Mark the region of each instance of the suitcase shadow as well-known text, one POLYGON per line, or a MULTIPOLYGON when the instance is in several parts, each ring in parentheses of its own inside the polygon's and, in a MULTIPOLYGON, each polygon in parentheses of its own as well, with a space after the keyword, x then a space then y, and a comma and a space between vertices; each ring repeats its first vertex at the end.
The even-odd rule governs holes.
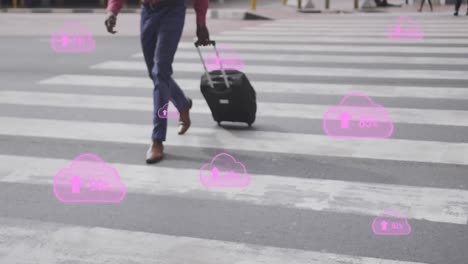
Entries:
POLYGON ((232 123, 228 124, 221 124, 217 126, 219 127, 227 130, 246 131, 251 131, 258 130, 253 126, 249 127, 248 125, 241 123, 235 124, 237 123, 232 123))

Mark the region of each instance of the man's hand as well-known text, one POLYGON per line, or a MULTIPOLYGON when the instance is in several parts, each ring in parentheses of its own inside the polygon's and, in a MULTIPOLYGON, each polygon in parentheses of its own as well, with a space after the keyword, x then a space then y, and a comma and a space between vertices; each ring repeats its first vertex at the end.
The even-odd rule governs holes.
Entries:
POLYGON ((208 45, 210 44, 209 33, 207 27, 204 25, 197 25, 197 32, 196 32, 198 40, 197 41, 198 44, 204 46, 208 45))
POLYGON ((109 14, 106 19, 105 21, 105 25, 107 29, 108 32, 112 34, 114 34, 118 31, 114 31, 114 27, 116 26, 116 22, 117 18, 116 15, 112 14, 109 14))

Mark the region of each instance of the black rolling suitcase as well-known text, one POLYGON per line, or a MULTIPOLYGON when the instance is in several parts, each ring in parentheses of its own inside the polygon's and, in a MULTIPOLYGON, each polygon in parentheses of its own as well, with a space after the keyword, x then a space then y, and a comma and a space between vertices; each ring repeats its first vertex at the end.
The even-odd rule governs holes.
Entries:
MULTIPOLYGON (((246 123, 250 126, 254 123, 256 115, 256 95, 255 91, 244 73, 236 70, 224 70, 221 60, 220 63, 220 70, 208 72, 206 65, 200 50, 199 45, 195 43, 197 49, 205 71, 201 78, 201 91, 212 113, 213 119, 220 125, 221 121, 242 122, 246 123)), ((211 41, 217 56, 219 59, 219 55, 215 41, 211 41)))

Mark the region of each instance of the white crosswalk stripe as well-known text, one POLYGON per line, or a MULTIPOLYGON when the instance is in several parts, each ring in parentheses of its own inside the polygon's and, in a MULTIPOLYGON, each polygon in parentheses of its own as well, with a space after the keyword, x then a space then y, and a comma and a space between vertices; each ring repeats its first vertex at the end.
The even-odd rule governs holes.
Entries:
POLYGON ((29 242, 11 247, 7 244, 0 244, 0 251, 4 256, 5 263, 29 263, 33 261, 42 263, 71 262, 78 260, 83 263, 105 262, 109 260, 116 264, 137 263, 147 263, 156 260, 160 263, 169 263, 174 264, 193 263, 216 264, 221 260, 225 263, 260 263, 281 264, 285 263, 298 264, 306 263, 311 264, 340 264, 344 263, 357 264, 425 264, 418 262, 408 262, 365 257, 360 257, 319 252, 261 246, 179 236, 174 236, 100 228, 88 228, 46 223, 42 223, 27 221, 23 227, 16 224, 0 225, 0 234, 2 238, 6 238, 16 241, 27 239, 29 242))
MULTIPOLYGON (((8 91, 0 91, 0 103, 11 104, 41 106, 54 106, 59 107, 82 108, 107 109, 152 111, 152 99, 144 97, 97 95, 65 94, 59 93, 39 93, 8 91)), ((415 109, 405 108, 386 108, 392 121, 398 123, 421 124, 430 124, 468 127, 468 111, 450 110, 415 109)), ((257 116, 261 118, 265 116, 272 117, 309 119, 322 119, 324 114, 331 106, 324 105, 304 104, 270 103, 266 103, 258 102, 258 107, 257 116)), ((193 113, 201 113, 206 114, 210 113, 210 109, 203 100, 193 100, 193 113)))
MULTIPOLYGON (((353 43, 360 44, 364 43, 371 44, 388 44, 388 40, 384 38, 358 37, 350 37, 344 38, 340 36, 309 36, 309 34, 306 34, 299 36, 293 38, 285 36, 257 36, 254 40, 250 35, 246 34, 233 35, 229 34, 224 34, 222 35, 214 36, 218 41, 229 42, 250 42, 265 41, 287 43, 303 43, 320 42, 335 43, 339 44, 345 42, 355 44, 353 43)), ((455 39, 448 41, 445 39, 428 39, 424 41, 424 44, 453 44, 459 45, 468 44, 468 40, 462 39, 455 39)), ((249 58, 251 57, 244 52, 242 54, 249 58)), ((253 53, 251 55, 256 56, 261 56, 261 54, 257 54, 253 53)), ((430 60, 432 63, 436 63, 437 61, 430 60)), ((390 60, 394 57, 389 57, 390 60)), ((420 59, 427 59, 427 57, 420 59)), ((446 58, 442 58, 445 60, 446 58)))
MULTIPOLYGON (((303 35, 312 36, 330 36, 343 37, 345 38, 350 37, 371 36, 377 38, 382 38, 387 39, 386 30, 372 32, 360 31, 352 32, 348 31, 336 32, 332 30, 325 31, 291 30, 285 30, 281 31, 275 30, 256 29, 252 29, 247 31, 232 31, 220 33, 223 35, 232 35, 255 36, 305 36, 303 35)), ((464 37, 463 31, 457 32, 448 32, 440 31, 442 32, 433 33, 429 35, 432 39, 433 38, 464 37)), ((441 53, 449 48, 441 48, 441 53)), ((389 45, 395 43, 389 41, 389 45)), ((451 43, 448 40, 447 43, 451 43)), ((400 51, 404 52, 405 50, 400 51)), ((428 35, 424 35, 427 37, 428 35)))
MULTIPOLYGON (((330 27, 326 28, 323 27, 319 29, 315 29, 308 27, 310 28, 301 28, 295 33, 306 33, 310 32, 319 33, 328 33, 332 32, 333 36, 342 33, 350 32, 348 31, 353 28, 336 28, 330 27)), ((434 29, 430 28, 423 31, 427 34, 433 33, 438 35, 439 34, 444 35, 449 34, 453 35, 462 34, 467 30, 459 28, 453 29, 444 29, 442 28, 438 29, 434 29)), ((269 31, 274 31, 278 33, 285 32, 290 32, 289 27, 253 27, 251 28, 244 28, 243 30, 251 31, 256 32, 264 29, 268 32, 269 31)), ((381 34, 385 34, 386 32, 377 27, 373 26, 369 28, 362 28, 361 25, 357 25, 353 29, 360 29, 362 33, 373 34, 377 35, 381 34)), ((382 28, 386 28, 386 26, 382 26, 382 28)), ((228 32, 224 34, 228 34, 228 32)))
MULTIPOLYGON (((247 65, 242 70, 256 74, 294 76, 315 76, 338 77, 355 77, 378 78, 411 79, 443 79, 468 80, 468 76, 465 71, 447 71, 425 70, 408 70, 378 69, 372 68, 362 69, 310 67, 305 67, 289 66, 287 71, 284 70, 284 66, 279 66, 247 65)), ((91 66, 91 69, 106 70, 137 71, 144 71, 146 67, 143 62, 125 61, 108 61, 91 66)), ((203 70, 203 66, 198 63, 184 63, 180 62, 174 64, 173 68, 180 71, 198 73, 203 70)))
MULTIPOLYGON (((468 38, 458 37, 467 31, 465 23, 436 16, 433 21, 422 16, 420 22, 427 39, 419 42, 391 42, 386 37, 386 27, 399 16, 364 14, 365 18, 353 16, 317 19, 273 21, 252 27, 222 32, 212 37, 220 43, 227 44, 242 55, 246 64, 244 70, 259 95, 269 95, 270 101, 257 101, 257 123, 261 125, 265 117, 288 121, 303 126, 307 119, 312 127, 332 105, 284 102, 282 95, 292 94, 310 98, 317 96, 331 96, 341 98, 351 91, 361 91, 372 97, 386 98, 390 104, 384 106, 394 123, 397 137, 385 139, 334 139, 323 134, 297 132, 295 127, 284 127, 279 123, 275 132, 256 129, 239 130, 193 123, 187 135, 179 136, 169 128, 165 145, 167 154, 177 148, 205 153, 207 149, 245 154, 253 160, 271 156, 292 160, 298 157, 319 163, 322 158, 349 160, 369 175, 380 175, 370 162, 380 163, 391 168, 400 166, 416 172, 419 168, 441 168, 448 172, 439 178, 453 178, 452 170, 463 171, 468 167, 468 140, 433 140, 434 134, 421 138, 430 127, 442 128, 462 139, 468 128, 468 109, 446 108, 448 103, 468 102, 468 89, 462 85, 468 81, 466 56, 456 56, 468 53, 468 38), (359 84, 340 84, 355 77, 364 80, 359 84), (399 126, 414 127, 417 138, 399 126), (278 76, 288 80, 275 81, 278 76)), ((199 167, 184 167, 182 163, 163 163, 155 166, 137 165, 125 162, 109 162, 119 173, 129 195, 136 197, 165 197, 230 204, 297 211, 305 216, 300 221, 316 221, 307 214, 331 213, 337 215, 373 218, 388 208, 398 209, 415 225, 413 232, 421 232, 407 240, 411 251, 411 239, 420 239, 428 226, 459 228, 468 225, 468 186, 461 184, 457 187, 436 186, 423 175, 406 175, 415 179, 411 184, 385 179, 361 181, 351 180, 352 175, 341 175, 337 178, 318 177, 315 168, 297 169, 299 175, 276 173, 250 173, 252 183, 246 188, 206 188, 200 182, 199 167)), ((126 145, 148 145, 151 124, 81 120, 59 118, 43 109, 49 108, 86 114, 107 115, 113 110, 129 113, 139 111, 152 116, 151 81, 148 77, 141 52, 123 58, 97 62, 87 68, 93 74, 68 72, 39 79, 35 90, 19 91, 9 88, 0 89, 0 108, 10 112, 0 115, 0 144, 5 139, 26 139, 44 148, 45 152, 19 154, 5 149, 0 151, 0 184, 24 185, 31 189, 52 186, 53 178, 57 171, 69 165, 71 160, 47 156, 48 146, 39 141, 64 142, 72 146, 106 144, 116 156, 122 157, 121 148, 126 145), (11 111, 23 107, 50 114, 46 117, 38 117, 31 113, 24 117, 11 111), (148 97, 121 95, 136 90, 148 90, 148 97), (105 88, 115 88, 115 94, 104 93, 105 88), (67 92, 57 92, 61 87, 67 92)), ((138 227, 121 228, 89 227, 64 223, 59 220, 49 221, 0 218, 0 250, 0 263, 61 263, 79 261, 83 263, 162 263, 166 264, 198 263, 209 264, 220 263, 245 264, 249 263, 374 264, 428 264, 423 256, 379 258, 365 248, 354 256, 340 250, 317 247, 324 250, 302 250, 303 246, 277 247, 251 242, 246 227, 236 226, 226 232, 231 235, 232 241, 212 235, 201 237, 191 232, 185 236, 133 230, 138 227), (244 233, 238 237, 232 234, 236 230, 244 233)), ((175 80, 185 91, 199 91, 202 68, 192 42, 180 42, 173 69, 180 76, 175 80)), ((209 108, 204 100, 195 98, 191 114, 211 120, 209 108)), ((284 166, 275 158, 269 166, 284 166)), ((281 217, 266 215, 281 222, 281 217)), ((374 242, 355 242, 368 245, 374 242)), ((372 232, 369 222, 369 237, 372 232)))
MULTIPOLYGON (((380 53, 384 52, 404 53, 419 54, 417 53, 432 54, 467 54, 468 48, 464 47, 450 47, 444 48, 427 46, 422 49, 421 47, 413 46, 399 46, 392 42, 387 45, 378 46, 370 45, 364 45, 362 44, 358 46, 345 45, 317 44, 288 44, 288 51, 311 52, 311 51, 322 52, 362 52, 365 50, 366 53, 380 53)), ((284 44, 261 44, 255 43, 249 44, 227 43, 234 49, 240 52, 245 50, 254 51, 282 51, 284 48, 284 44)), ((178 48, 193 48, 193 43, 189 42, 181 42, 178 48)), ((307 35, 307 32, 303 33, 307 35)))
MULTIPOLYGON (((335 62, 337 61, 345 63, 365 64, 372 63, 402 64, 402 59, 398 57, 386 56, 370 56, 360 55, 358 60, 352 56, 324 55, 311 55, 301 54, 297 55, 291 54, 265 54, 242 52, 242 59, 247 62, 253 61, 298 62, 335 62)), ((452 65, 466 65, 468 59, 464 58, 448 58, 426 57, 417 57, 405 56, 404 64, 426 65, 424 64, 443 65, 449 64, 452 65)), ((252 38, 248 36, 241 37, 233 36, 227 37, 219 37, 216 39, 229 41, 236 39, 236 42, 270 41, 276 38, 268 39, 258 38, 258 40, 252 40, 252 38)), ((176 58, 179 59, 199 59, 198 54, 182 50, 177 53, 176 58)), ((288 43, 292 41, 296 43, 302 42, 307 43, 314 40, 305 39, 302 41, 289 38, 286 38, 288 43)), ((135 58, 143 58, 142 52, 131 56, 135 58)), ((329 42, 343 42, 343 39, 337 39, 329 42)), ((281 39, 276 39, 276 41, 284 41, 281 39)), ((356 43, 361 43, 360 41, 356 41, 356 43)), ((350 42, 347 39, 346 42, 350 42)), ((223 54, 221 50, 221 55, 223 54)))
MULTIPOLYGON (((126 185, 128 192, 157 195, 182 196, 214 200, 231 200, 262 205, 289 207, 301 209, 370 215, 378 215, 383 208, 409 208, 404 213, 408 218, 467 225, 468 217, 468 191, 464 190, 429 188, 385 184, 357 183, 342 181, 293 178, 273 175, 259 175, 251 174, 251 183, 246 189, 207 189, 199 182, 199 170, 190 169, 160 168, 156 169, 146 166, 119 164, 110 164, 117 169, 126 185), (274 186, 287 186, 296 190, 295 195, 291 195, 287 189, 278 189, 274 186), (155 170, 161 175, 157 178, 153 177, 155 170), (269 199, 273 196, 286 198, 283 199, 269 199), (452 211, 443 211, 447 207, 452 207, 452 211), (136 179, 132 176, 136 173, 140 176, 136 179), (264 194, 270 189, 269 196, 264 194), (374 203, 365 203, 371 199, 374 203), (324 196, 328 197, 324 202, 324 196)), ((11 156, 0 156, 6 162, 0 166, 0 170, 8 172, 0 181, 5 182, 51 185, 52 179, 39 176, 55 174, 60 168, 69 166, 69 161, 65 160, 11 156), (21 164, 27 162, 29 168, 22 168, 21 164)))
MULTIPOLYGON (((399 98, 397 97, 422 98, 466 99, 468 99, 468 91, 464 89, 445 87, 432 88, 430 87, 405 86, 391 86, 378 84, 372 85, 365 84, 353 85, 343 84, 343 85, 324 83, 295 83, 292 86, 291 83, 283 82, 253 81, 252 83, 259 92, 285 94, 285 93, 304 94, 337 95, 341 96, 353 91, 362 91, 370 96, 399 98)), ((112 75, 89 75, 65 74, 52 77, 39 82, 44 85, 66 85, 66 87, 80 86, 103 87, 125 88, 140 89, 152 89, 152 81, 145 77, 114 76, 112 75)), ((186 90, 194 90, 199 91, 200 79, 190 79, 178 78, 177 83, 186 90)))
MULTIPOLYGON (((394 21, 388 20, 389 21, 374 24, 370 25, 367 23, 350 23, 342 24, 342 22, 338 23, 330 22, 328 26, 321 25, 321 28, 314 28, 309 25, 311 24, 295 23, 271 23, 260 25, 253 27, 248 27, 243 29, 251 30, 255 30, 264 28, 267 29, 277 29, 282 30, 282 29, 294 27, 295 30, 312 30, 335 29, 337 28, 333 27, 339 25, 340 29, 354 29, 358 27, 364 30, 369 30, 367 29, 376 30, 379 28, 384 28, 389 25, 394 21)), ((425 25, 423 22, 422 28, 427 30, 428 29, 434 31, 441 32, 462 31, 463 29, 458 27, 454 28, 447 28, 447 24, 442 23, 438 24, 429 24, 425 25)), ((462 27, 462 22, 458 24, 462 27)))
MULTIPOLYGON (((374 29, 381 28, 385 28, 392 23, 397 21, 398 17, 391 17, 380 20, 373 20, 371 24, 368 19, 361 20, 349 19, 351 20, 335 18, 329 19, 322 17, 317 19, 303 20, 275 21, 258 25, 254 27, 246 27, 249 28, 263 28, 268 27, 272 28, 283 27, 288 27, 295 30, 300 29, 314 29, 319 30, 323 28, 333 28, 333 26, 338 26, 341 28, 352 28, 356 26, 361 26, 364 28, 370 28, 374 29)), ((465 21, 461 20, 433 19, 428 20, 414 17, 412 14, 411 16, 423 29, 429 28, 447 32, 444 30, 461 30, 464 25, 465 21), (455 25, 458 27, 451 28, 447 28, 448 25, 455 25)))
MULTIPOLYGON (((425 162, 468 165, 467 155, 468 151, 468 143, 453 143, 430 141, 398 140, 396 139, 388 140, 370 139, 355 141, 331 139, 323 135, 316 135, 255 131, 245 131, 240 134, 206 128, 199 128, 193 127, 190 132, 197 137, 182 137, 168 133, 166 146, 187 146, 201 148, 213 148, 252 151, 261 150, 265 152, 271 152, 310 155, 314 155, 391 160, 425 162)), ((147 132, 150 126, 144 125, 139 125, 51 120, 0 117, 0 122, 11 125, 0 128, 0 135, 38 136, 52 138, 114 142, 142 144, 147 144, 147 132), (35 130, 27 129, 34 126, 35 130)))

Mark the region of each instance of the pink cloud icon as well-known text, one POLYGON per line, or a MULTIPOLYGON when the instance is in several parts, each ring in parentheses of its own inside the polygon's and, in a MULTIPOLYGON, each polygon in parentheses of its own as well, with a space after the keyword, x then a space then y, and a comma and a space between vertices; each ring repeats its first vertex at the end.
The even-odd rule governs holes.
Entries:
POLYGON ((170 102, 162 106, 158 111, 158 116, 161 118, 178 118, 179 116, 179 112, 171 102, 170 102))
POLYGON ((62 202, 67 203, 118 203, 122 201, 126 194, 126 188, 121 180, 117 170, 109 166, 98 156, 90 153, 86 153, 79 156, 74 159, 69 167, 61 169, 54 177, 53 188, 56 198, 62 202))
POLYGON ((95 42, 91 35, 91 33, 76 22, 68 22, 63 25, 60 29, 52 34, 51 39, 51 45, 53 50, 60 53, 72 53, 87 52, 91 52, 95 50, 95 42))
POLYGON ((219 53, 220 57, 217 57, 216 53, 212 52, 207 55, 205 59, 205 64, 209 72, 210 71, 221 70, 221 62, 224 70, 236 70, 241 71, 244 67, 244 63, 240 54, 233 49, 229 45, 221 44, 216 46, 219 53))
POLYGON ((393 132, 394 126, 386 111, 382 106, 375 103, 366 94, 359 92, 352 92, 345 96, 338 105, 330 108, 325 113, 323 119, 323 129, 328 136, 335 138, 387 138, 391 136, 393 132))
POLYGON ((398 211, 394 209, 387 209, 381 214, 373 220, 372 225, 372 229, 375 235, 391 235, 396 236, 409 235, 411 232, 411 227, 407 220, 407 218, 398 211))
POLYGON ((387 29, 387 37, 392 40, 399 41, 416 40, 418 41, 423 40, 424 36, 422 29, 418 23, 414 20, 409 17, 405 16, 401 16, 394 22, 389 25, 387 29))
POLYGON ((202 184, 206 187, 245 187, 249 185, 250 181, 250 176, 247 171, 243 163, 236 161, 234 157, 226 153, 220 153, 213 158, 210 163, 207 163, 202 166, 200 170, 200 180, 202 184))

